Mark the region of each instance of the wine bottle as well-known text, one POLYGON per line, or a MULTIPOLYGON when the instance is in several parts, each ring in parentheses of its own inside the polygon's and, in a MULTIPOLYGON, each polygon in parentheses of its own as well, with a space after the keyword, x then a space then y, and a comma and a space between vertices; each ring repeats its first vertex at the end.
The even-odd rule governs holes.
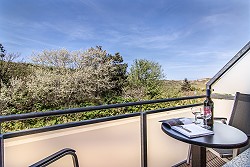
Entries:
POLYGON ((214 114, 213 110, 214 108, 214 104, 210 96, 211 94, 211 93, 210 89, 207 89, 206 92, 206 98, 204 102, 204 112, 211 112, 211 117, 207 119, 207 125, 209 126, 213 126, 214 120, 214 114))

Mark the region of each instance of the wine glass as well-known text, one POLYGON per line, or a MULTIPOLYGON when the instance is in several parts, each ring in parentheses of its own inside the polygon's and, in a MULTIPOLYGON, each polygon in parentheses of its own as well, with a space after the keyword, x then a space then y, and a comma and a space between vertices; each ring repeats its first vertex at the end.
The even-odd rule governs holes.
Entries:
POLYGON ((207 125, 207 120, 211 118, 212 114, 211 110, 209 106, 204 106, 204 110, 202 111, 204 111, 202 115, 203 119, 204 119, 204 123, 203 128, 208 129, 212 128, 211 127, 207 125))
POLYGON ((198 124, 202 123, 201 122, 197 120, 199 119, 197 118, 200 114, 201 116, 201 108, 197 109, 195 109, 191 108, 192 112, 193 115, 194 113, 195 121, 194 119, 193 123, 198 124))

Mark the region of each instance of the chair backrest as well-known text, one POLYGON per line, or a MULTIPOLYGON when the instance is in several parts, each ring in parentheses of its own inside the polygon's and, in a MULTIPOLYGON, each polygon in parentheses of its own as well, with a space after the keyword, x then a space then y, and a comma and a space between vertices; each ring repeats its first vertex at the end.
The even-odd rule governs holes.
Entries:
POLYGON ((236 93, 235 100, 231 116, 229 121, 229 125, 230 125, 237 128, 241 130, 249 136, 250 134, 250 94, 244 94, 237 92, 236 93))

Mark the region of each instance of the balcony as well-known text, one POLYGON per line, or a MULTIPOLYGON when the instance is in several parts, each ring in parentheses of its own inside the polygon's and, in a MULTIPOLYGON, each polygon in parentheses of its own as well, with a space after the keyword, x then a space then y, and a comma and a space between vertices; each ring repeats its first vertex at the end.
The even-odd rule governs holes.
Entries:
MULTIPOLYGON (((4 142, 4 160, 5 166, 28 166, 45 157, 55 152, 64 148, 71 148, 75 150, 78 157, 80 166, 140 166, 147 161, 149 166, 162 161, 162 165, 170 165, 184 159, 187 153, 188 145, 174 140, 168 137, 162 133, 159 120, 177 117, 192 117, 191 108, 202 104, 191 104, 193 105, 180 106, 171 108, 148 111, 143 111, 136 113, 104 118, 47 127, 3 134, 4 142), (168 150, 174 150, 180 155, 175 155, 168 150), (164 156, 172 158, 166 160, 164 156), (15 156, 15 161, 12 160, 15 156)), ((120 104, 105 106, 100 106, 78 109, 77 112, 108 108, 147 104, 159 102, 194 99, 197 98, 202 98, 205 96, 199 96, 195 97, 189 97, 173 99, 165 99, 161 100, 140 102, 120 104)), ((17 119, 24 119, 49 115, 65 114, 65 111, 50 112, 26 114, 16 116, 2 117, 7 121, 17 119)), ((59 163, 58 166, 64 166, 67 162, 71 163, 71 160, 65 160, 63 159, 55 163, 59 163)), ((76 112, 73 110, 68 110, 68 112, 76 112)))
MULTIPOLYGON (((194 104, 182 105, 169 108, 160 108, 156 110, 140 110, 139 112, 91 120, 70 123, 26 130, 1 134, 1 150, 0 154, 1 162, 0 167, 17 167, 28 166, 64 148, 71 148, 75 150, 81 167, 98 167, 102 166, 107 167, 157 167, 168 167, 186 159, 189 145, 176 140, 162 133, 160 120, 178 117, 193 117, 192 111, 200 108, 201 103, 194 104)), ((232 110, 233 102, 233 97, 236 91, 250 94, 249 61, 250 63, 250 41, 239 53, 208 82, 206 87, 213 90, 212 98, 215 104, 214 115, 216 116, 229 118, 232 110)), ((184 97, 168 99, 164 99, 118 104, 63 110, 15 115, 3 116, 0 117, 0 123, 5 122, 19 120, 34 119, 47 116, 54 116, 72 113, 89 112, 97 110, 156 104, 173 101, 184 101, 203 98, 206 96, 193 96, 191 97, 184 97)), ((66 156, 53 163, 53 166, 73 166, 72 160, 70 156, 66 156)))

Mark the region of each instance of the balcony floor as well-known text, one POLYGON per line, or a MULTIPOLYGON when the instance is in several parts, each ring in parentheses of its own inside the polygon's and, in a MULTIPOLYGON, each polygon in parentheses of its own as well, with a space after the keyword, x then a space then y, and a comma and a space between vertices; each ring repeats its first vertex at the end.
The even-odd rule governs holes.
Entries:
MULTIPOLYGON (((209 167, 219 167, 223 166, 226 162, 224 161, 220 158, 215 155, 210 151, 208 149, 207 154, 207 162, 206 166, 209 167)), ((189 165, 186 163, 181 164, 174 167, 191 167, 191 162, 189 165)))

